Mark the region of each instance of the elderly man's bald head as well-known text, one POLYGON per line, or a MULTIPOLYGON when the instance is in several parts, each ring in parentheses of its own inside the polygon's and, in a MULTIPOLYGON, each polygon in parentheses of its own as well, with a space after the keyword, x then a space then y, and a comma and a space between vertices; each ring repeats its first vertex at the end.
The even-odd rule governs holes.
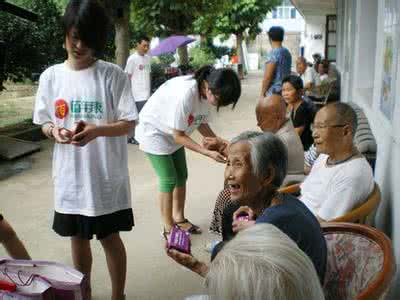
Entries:
POLYGON ((285 102, 281 96, 276 94, 261 99, 257 105, 256 110, 257 124, 262 131, 270 131, 275 133, 282 127, 286 120, 286 106, 285 102))

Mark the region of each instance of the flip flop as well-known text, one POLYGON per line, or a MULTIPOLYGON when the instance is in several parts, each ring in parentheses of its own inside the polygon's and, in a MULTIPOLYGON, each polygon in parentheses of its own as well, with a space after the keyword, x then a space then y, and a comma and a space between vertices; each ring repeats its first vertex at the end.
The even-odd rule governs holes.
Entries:
POLYGON ((192 234, 201 234, 202 232, 200 227, 191 223, 188 219, 184 219, 184 220, 179 222, 175 222, 175 223, 179 228, 188 232, 192 234), (183 224, 190 224, 190 226, 189 228, 185 228, 181 225, 183 224))

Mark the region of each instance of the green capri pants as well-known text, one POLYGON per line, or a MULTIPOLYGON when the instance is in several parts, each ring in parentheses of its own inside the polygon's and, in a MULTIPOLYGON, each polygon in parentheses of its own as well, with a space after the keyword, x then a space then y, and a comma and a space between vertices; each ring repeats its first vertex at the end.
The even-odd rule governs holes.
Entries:
POLYGON ((158 155, 147 153, 146 154, 150 161, 159 179, 159 192, 172 192, 175 187, 181 187, 185 185, 188 175, 185 155, 185 151, 184 147, 182 147, 173 153, 168 155, 158 155))

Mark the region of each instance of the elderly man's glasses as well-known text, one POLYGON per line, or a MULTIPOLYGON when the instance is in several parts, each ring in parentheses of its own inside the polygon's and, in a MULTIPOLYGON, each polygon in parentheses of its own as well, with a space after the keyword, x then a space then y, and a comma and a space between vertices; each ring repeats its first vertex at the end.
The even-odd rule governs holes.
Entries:
POLYGON ((311 130, 311 131, 323 129, 330 128, 338 128, 343 127, 349 125, 347 124, 338 124, 334 125, 320 124, 311 124, 310 128, 311 130))

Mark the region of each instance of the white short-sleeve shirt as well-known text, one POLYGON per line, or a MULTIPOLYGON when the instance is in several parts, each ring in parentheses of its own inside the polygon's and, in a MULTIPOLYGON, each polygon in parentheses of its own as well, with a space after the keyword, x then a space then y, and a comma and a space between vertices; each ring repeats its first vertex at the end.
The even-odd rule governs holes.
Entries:
POLYGON ((310 173, 301 185, 301 193, 300 200, 316 215, 325 220, 331 220, 345 214, 361 204, 372 193, 374 186, 374 180, 371 168, 367 161, 364 157, 356 158, 341 164, 331 166, 327 166, 326 162, 329 157, 325 154, 320 154, 313 166, 310 173))
POLYGON ((145 101, 150 97, 151 87, 151 79, 150 75, 151 71, 151 58, 147 55, 139 55, 138 53, 134 53, 128 58, 125 70, 131 80, 132 94, 136 102, 145 101))
POLYGON ((186 76, 176 77, 164 83, 150 98, 140 113, 140 122, 136 129, 135 138, 140 143, 140 149, 148 153, 160 155, 172 154, 183 146, 175 143, 173 136, 173 130, 184 131, 186 135, 191 135, 202 123, 208 123, 210 106, 206 100, 200 97, 196 80, 190 75, 186 76))
MULTIPOLYGON (((55 144, 53 158, 53 171, 55 202, 55 210, 60 213, 69 214, 78 214, 88 216, 97 216, 111 213, 131 207, 131 197, 127 161, 127 152, 126 135, 117 137, 98 137, 83 147, 79 147, 68 144, 55 144)), ((70 69, 66 63, 55 65, 49 68, 41 75, 35 105, 33 122, 40 125, 50 122, 71 130, 75 123, 81 120, 98 125, 104 125, 122 120, 131 121, 136 120, 138 115, 132 98, 130 84, 127 74, 116 65, 99 60, 89 68, 77 71, 70 69)))

